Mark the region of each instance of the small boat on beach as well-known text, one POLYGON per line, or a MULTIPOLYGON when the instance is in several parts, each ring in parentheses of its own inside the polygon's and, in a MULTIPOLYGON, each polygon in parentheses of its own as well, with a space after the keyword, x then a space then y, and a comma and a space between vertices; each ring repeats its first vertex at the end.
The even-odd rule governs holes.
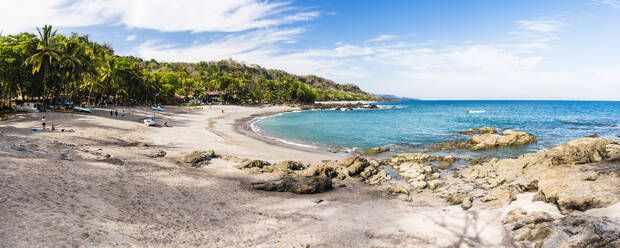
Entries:
POLYGON ((155 107, 152 107, 152 110, 159 111, 164 111, 165 109, 163 107, 159 106, 155 107))
POLYGON ((466 111, 470 114, 479 113, 484 113, 487 111, 485 110, 468 110, 466 111))
POLYGON ((60 109, 56 109, 55 111, 65 113, 73 113, 73 110, 60 109))
POLYGON ((156 120, 152 118, 148 118, 143 120, 145 121, 144 122, 146 126, 156 126, 156 120))
POLYGON ((88 108, 80 107, 73 107, 74 110, 81 112, 92 113, 92 109, 88 108))

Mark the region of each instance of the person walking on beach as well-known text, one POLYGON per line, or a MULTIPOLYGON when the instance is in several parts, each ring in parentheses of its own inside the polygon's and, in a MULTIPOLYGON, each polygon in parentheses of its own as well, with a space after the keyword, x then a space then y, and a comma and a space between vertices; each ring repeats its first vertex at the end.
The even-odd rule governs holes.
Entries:
POLYGON ((42 123, 42 131, 45 131, 46 129, 46 121, 45 116, 43 116, 41 121, 42 123))
POLYGON ((124 108, 121 113, 121 116, 124 117, 125 115, 125 113, 124 108))
POLYGON ((111 109, 109 113, 111 118, 112 116, 113 118, 113 111, 111 109))
POLYGON ((114 111, 115 117, 118 117, 118 111, 116 110, 114 111))

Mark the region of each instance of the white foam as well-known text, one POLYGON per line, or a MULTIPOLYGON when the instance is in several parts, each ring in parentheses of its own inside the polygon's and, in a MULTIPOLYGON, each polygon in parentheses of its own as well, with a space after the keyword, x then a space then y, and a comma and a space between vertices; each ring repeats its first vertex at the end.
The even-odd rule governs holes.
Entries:
MULTIPOLYGON (((272 115, 256 117, 249 122, 251 130, 256 134, 269 139, 275 140, 279 142, 287 144, 306 148, 319 149, 319 147, 311 145, 303 144, 294 142, 279 138, 268 136, 262 133, 260 129, 255 124, 265 119, 281 115, 286 113, 287 112, 282 112, 284 113, 279 113, 272 115)), ((287 113, 297 112, 303 112, 301 111, 292 111, 287 113)))

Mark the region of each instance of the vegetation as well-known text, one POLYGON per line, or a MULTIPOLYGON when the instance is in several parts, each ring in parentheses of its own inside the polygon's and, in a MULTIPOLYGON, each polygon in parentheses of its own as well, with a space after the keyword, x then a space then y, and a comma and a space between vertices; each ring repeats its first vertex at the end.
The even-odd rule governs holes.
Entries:
POLYGON ((72 101, 77 104, 85 105, 104 104, 130 104, 179 103, 203 101, 209 100, 209 92, 218 92, 219 100, 234 103, 311 103, 317 100, 359 100, 374 99, 375 97, 350 84, 343 85, 315 76, 296 76, 280 70, 271 70, 256 66, 250 66, 230 60, 215 62, 183 63, 161 63, 155 60, 145 61, 139 58, 128 56, 117 56, 111 47, 90 41, 88 36, 73 34, 68 37, 59 34, 50 26, 46 25, 35 34, 25 33, 16 35, 0 36, 0 103, 3 107, 15 100, 30 101, 34 100, 48 104, 57 102, 72 101))

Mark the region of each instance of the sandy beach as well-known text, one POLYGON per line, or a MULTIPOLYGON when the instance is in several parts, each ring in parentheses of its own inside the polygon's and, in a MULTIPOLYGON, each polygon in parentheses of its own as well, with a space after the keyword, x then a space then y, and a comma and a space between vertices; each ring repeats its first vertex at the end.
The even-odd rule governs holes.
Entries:
MULTIPOLYGON (((451 205, 427 192, 417 193, 411 201, 402 201, 381 191, 394 182, 375 186, 347 180, 338 183, 334 190, 322 194, 301 195, 290 193, 254 191, 246 186, 248 182, 273 178, 272 174, 250 174, 234 167, 238 158, 258 159, 274 162, 289 160, 318 163, 324 160, 342 159, 343 155, 288 147, 254 137, 244 125, 244 121, 253 116, 295 110, 285 106, 246 107, 242 106, 204 106, 192 108, 167 107, 165 111, 155 113, 155 118, 167 122, 172 127, 146 127, 141 121, 154 113, 141 107, 112 109, 127 112, 126 116, 110 117, 110 108, 95 109, 94 114, 42 113, 19 114, 0 123, 0 215, 3 222, 0 231, 0 247, 294 247, 518 247, 500 220, 509 210, 520 207, 529 211, 542 210, 560 216, 558 209, 552 204, 532 201, 533 193, 522 193, 513 204, 501 207, 479 204, 466 211, 457 205, 451 205), (184 154, 199 150, 213 150, 223 157, 213 159, 208 166, 193 168, 179 162, 184 154), (41 128, 40 119, 44 115, 49 125, 54 122, 57 129, 74 129, 75 133, 51 132, 30 132, 32 128, 41 128), (154 158, 150 155, 160 150, 166 151, 166 157, 154 158)), ((591 215, 619 218, 620 208, 616 204, 610 207, 588 210, 591 215)))

